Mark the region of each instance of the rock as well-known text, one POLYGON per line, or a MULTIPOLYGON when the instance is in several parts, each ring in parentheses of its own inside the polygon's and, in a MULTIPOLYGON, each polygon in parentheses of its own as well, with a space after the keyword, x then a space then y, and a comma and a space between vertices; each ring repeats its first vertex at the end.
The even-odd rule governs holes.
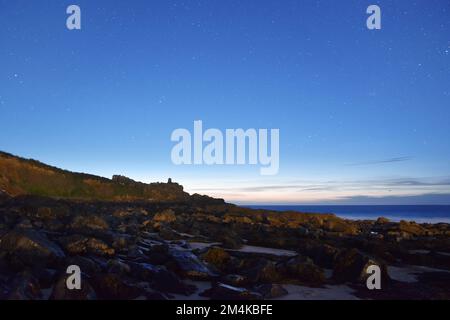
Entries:
POLYGON ((23 219, 14 227, 17 229, 33 229, 33 225, 29 219, 23 219))
POLYGON ((124 277, 114 274, 108 273, 110 274, 99 274, 93 277, 91 282, 94 289, 97 294, 99 299, 114 300, 130 300, 135 299, 145 292, 135 284, 132 283, 124 277))
POLYGON ((328 219, 323 220, 323 229, 327 230, 328 231, 341 233, 347 235, 357 235, 359 232, 357 226, 353 224, 342 219, 336 218, 332 218, 328 219))
POLYGON ((176 217, 174 211, 170 209, 168 209, 156 214, 153 218, 153 222, 162 223, 160 222, 169 223, 176 221, 176 217))
POLYGON ((259 293, 250 291, 244 288, 235 287, 231 286, 221 283, 217 283, 211 288, 201 293, 200 296, 208 297, 214 300, 258 300, 262 299, 262 295, 259 293))
POLYGON ((326 279, 323 270, 315 264, 310 258, 302 256, 298 256, 288 260, 282 267, 287 275, 287 276, 296 280, 302 283, 312 285, 320 285, 324 283, 326 279))
POLYGON ((3 202, 5 202, 10 199, 10 197, 7 192, 1 189, 0 190, 0 203, 3 202))
POLYGON ((314 242, 306 246, 306 248, 300 249, 300 252, 311 258, 314 262, 316 264, 324 268, 333 268, 334 262, 336 257, 339 253, 339 249, 336 248, 328 244, 314 242))
POLYGON ((241 272, 251 283, 270 283, 279 281, 283 278, 279 271, 275 262, 263 258, 259 258, 249 266, 244 268, 241 272))
POLYGON ((87 257, 79 256, 68 257, 65 262, 66 268, 71 265, 76 265, 80 267, 82 273, 83 273, 89 276, 92 276, 96 274, 101 272, 101 267, 96 262, 91 259, 87 257))
POLYGON ((103 256, 112 256, 115 254, 115 250, 107 245, 104 241, 98 239, 75 234, 61 240, 66 251, 73 255, 86 254, 88 253, 103 256))
POLYGON ((30 229, 16 229, 4 235, 0 243, 0 257, 5 255, 9 257, 9 261, 13 262, 18 266, 22 265, 35 266, 48 266, 57 265, 66 256, 58 245, 52 242, 43 234, 30 229))
POLYGON ((221 248, 215 247, 211 248, 208 249, 208 250, 202 257, 206 262, 214 266, 220 270, 224 270, 225 269, 227 264, 230 260, 230 256, 226 251, 221 248))
POLYGON ((171 257, 169 254, 169 246, 166 244, 158 244, 151 246, 150 250, 146 253, 149 262, 156 265, 160 265, 165 264, 169 259, 170 261, 171 257))
POLYGON ((40 287, 43 288, 51 288, 57 278, 57 270, 53 269, 43 268, 36 268, 31 271, 33 275, 38 282, 40 287))
POLYGON ((9 289, 7 294, 6 299, 11 300, 36 300, 41 298, 41 293, 39 285, 37 280, 33 276, 26 272, 18 274, 12 279, 10 286, 9 284, 10 289, 9 289))
POLYGON ((288 291, 281 286, 282 285, 274 284, 261 284, 263 285, 258 285, 255 289, 256 292, 260 293, 263 297, 265 299, 271 299, 278 298, 284 296, 288 294, 288 291))
POLYGON ((223 247, 230 249, 238 249, 242 247, 243 243, 243 242, 240 236, 235 232, 228 230, 225 232, 218 231, 219 233, 214 235, 217 241, 221 243, 223 247))
POLYGON ((94 290, 90 284, 89 284, 88 280, 82 277, 81 286, 81 290, 68 290, 66 282, 68 276, 64 276, 59 278, 59 279, 52 288, 52 292, 49 298, 51 300, 96 300, 97 296, 94 290))
POLYGON ((149 282, 152 288, 166 293, 171 293, 188 295, 195 292, 196 288, 185 284, 173 273, 169 271, 163 266, 156 266, 146 263, 130 263, 131 267, 131 272, 133 276, 137 279, 144 281, 149 282))
POLYGON ((418 224, 414 222, 409 222, 401 220, 398 226, 398 227, 401 233, 402 232, 407 233, 413 236, 423 236, 427 234, 427 230, 418 224))
POLYGON ((122 275, 130 273, 131 269, 131 267, 127 264, 119 259, 109 259, 107 263, 107 272, 109 273, 113 273, 117 274, 122 275))
POLYGON ((365 285, 366 279, 371 275, 367 273, 367 268, 371 265, 376 265, 380 267, 381 271, 382 287, 386 287, 387 282, 390 280, 385 264, 368 256, 356 249, 348 249, 343 251, 337 256, 333 273, 333 279, 339 283, 348 282, 364 283, 365 285))
POLYGON ((82 215, 84 216, 79 215, 74 218, 70 226, 73 229, 80 232, 87 231, 104 231, 109 229, 109 225, 108 223, 103 217, 95 215, 82 215))
POLYGON ((381 225, 385 224, 390 223, 390 220, 387 218, 383 217, 379 217, 376 221, 376 224, 381 225))
POLYGON ((170 249, 169 252, 171 259, 172 263, 169 265, 173 265, 175 271, 181 274, 182 276, 198 280, 208 280, 217 275, 208 269, 194 254, 189 251, 185 251, 173 249, 170 249))
POLYGON ((223 276, 221 281, 226 284, 227 284, 238 287, 243 286, 244 286, 250 283, 249 279, 246 277, 242 275, 234 274, 228 274, 224 276, 223 276))

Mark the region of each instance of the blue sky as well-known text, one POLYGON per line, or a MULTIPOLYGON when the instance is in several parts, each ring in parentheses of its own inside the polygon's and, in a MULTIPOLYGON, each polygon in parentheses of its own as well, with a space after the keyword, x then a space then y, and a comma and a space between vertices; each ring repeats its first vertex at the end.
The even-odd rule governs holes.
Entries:
POLYGON ((188 191, 204 193, 241 203, 361 203, 392 203, 393 196, 400 203, 450 203, 450 3, 446 0, 422 1, 314 1, 310 0, 258 1, 209 0, 199 1, 99 1, 46 1, 0 1, 0 150, 35 159, 67 169, 107 176, 119 173, 143 181, 165 181, 169 176, 183 184, 188 191), (172 130, 179 128, 192 129, 194 120, 202 120, 205 128, 280 128, 280 170, 277 176, 259 176, 259 166, 174 166, 170 160, 172 130), (82 30, 69 31, 66 27, 66 7, 71 4, 80 5, 82 17, 82 30), (366 7, 377 3, 382 9, 382 30, 366 29, 366 7))

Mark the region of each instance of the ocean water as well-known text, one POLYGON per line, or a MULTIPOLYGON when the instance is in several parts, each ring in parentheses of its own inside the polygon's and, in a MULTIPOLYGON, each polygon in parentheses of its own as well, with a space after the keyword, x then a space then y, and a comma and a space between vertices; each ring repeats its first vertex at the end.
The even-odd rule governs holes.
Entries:
POLYGON ((279 211, 294 211, 318 213, 333 213, 342 218, 356 220, 374 220, 380 217, 386 217, 393 221, 401 221, 399 220, 414 221, 420 223, 439 223, 441 222, 450 223, 450 205, 249 205, 248 207, 258 209, 265 209, 279 211))

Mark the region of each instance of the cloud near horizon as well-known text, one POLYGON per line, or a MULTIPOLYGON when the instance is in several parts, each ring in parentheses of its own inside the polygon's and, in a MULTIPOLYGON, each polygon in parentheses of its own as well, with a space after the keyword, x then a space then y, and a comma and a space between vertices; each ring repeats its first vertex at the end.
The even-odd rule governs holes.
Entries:
POLYGON ((283 184, 251 185, 251 184, 235 188, 231 186, 206 188, 200 187, 190 189, 186 191, 208 194, 215 197, 225 198, 228 202, 266 204, 350 204, 378 204, 382 205, 389 204, 450 204, 450 177, 438 177, 436 178, 401 178, 347 181, 300 181, 283 184))

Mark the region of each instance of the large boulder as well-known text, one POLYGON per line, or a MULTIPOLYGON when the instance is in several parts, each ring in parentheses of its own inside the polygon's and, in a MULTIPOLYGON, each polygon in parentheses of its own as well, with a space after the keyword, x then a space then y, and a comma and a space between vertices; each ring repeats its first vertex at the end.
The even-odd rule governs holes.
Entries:
POLYGON ((172 293, 188 295, 194 292, 196 288, 192 286, 184 284, 175 274, 169 271, 163 266, 156 266, 146 263, 134 263, 130 262, 131 269, 131 273, 133 276, 135 278, 142 281, 148 282, 152 288, 165 293, 172 293))
POLYGON ((388 274, 386 265, 382 262, 375 259, 363 253, 356 249, 343 250, 336 258, 335 265, 333 272, 333 279, 337 282, 342 283, 346 282, 361 283, 365 283, 367 279, 371 274, 367 273, 369 266, 374 265, 380 267, 381 273, 382 285, 387 283, 390 279, 388 274))
POLYGON ((174 271, 180 274, 185 277, 198 280, 208 280, 216 276, 210 269, 197 258, 192 252, 188 251, 174 249, 170 249, 169 253, 171 257, 171 261, 167 263, 174 271))
POLYGON ((301 256, 297 256, 290 259, 285 263, 281 267, 288 278, 292 278, 299 282, 304 284, 315 285, 320 285, 324 283, 326 279, 324 272, 321 268, 314 264, 313 260, 307 257, 301 256))
POLYGON ((306 241, 302 241, 301 245, 298 248, 298 252, 306 256, 311 258, 314 262, 314 263, 323 268, 333 268, 334 263, 335 259, 338 254, 340 250, 333 246, 322 242, 317 240, 310 240, 306 241))
POLYGON ((36 231, 32 229, 15 229, 5 234, 2 238, 0 244, 0 256, 7 256, 9 261, 16 265, 39 266, 58 265, 65 256, 65 254, 59 246, 48 239, 45 234, 36 231))
POLYGON ((224 249, 216 247, 211 247, 213 248, 209 248, 207 252, 203 254, 202 258, 208 263, 220 270, 224 270, 230 260, 230 256, 224 249))

